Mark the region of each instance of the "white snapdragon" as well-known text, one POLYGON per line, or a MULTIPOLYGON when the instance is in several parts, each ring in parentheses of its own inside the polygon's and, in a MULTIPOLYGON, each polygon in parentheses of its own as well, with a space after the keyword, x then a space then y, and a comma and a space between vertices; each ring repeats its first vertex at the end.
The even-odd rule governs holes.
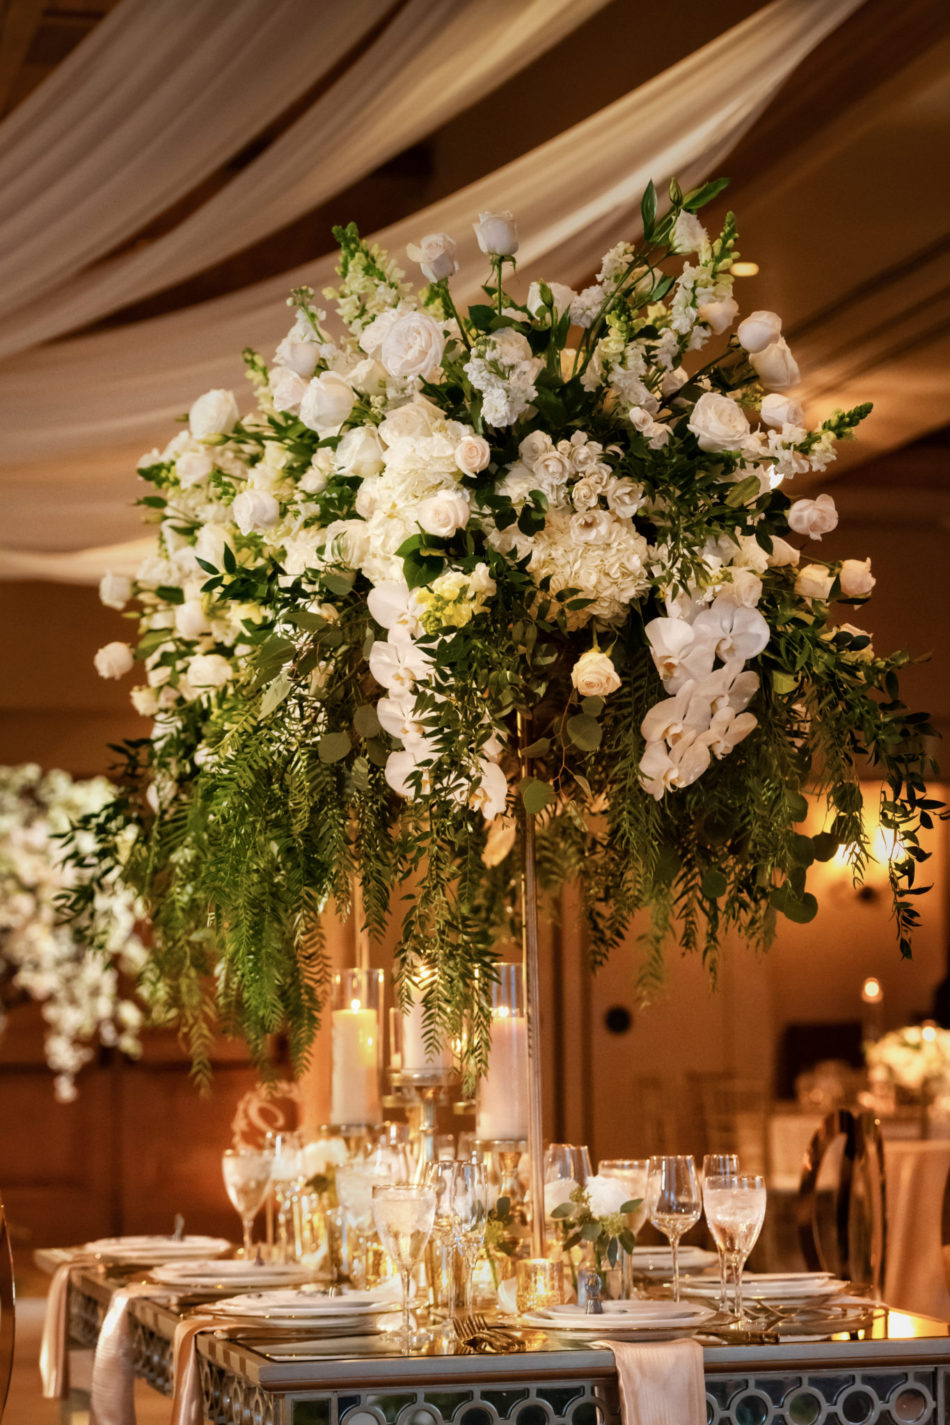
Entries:
POLYGON ((671 249, 674 253, 683 254, 694 252, 701 253, 709 246, 708 233, 700 220, 692 213, 682 210, 677 216, 671 235, 671 249))
POLYGON ((534 382, 543 367, 543 361, 533 356, 527 337, 511 328, 503 329, 477 341, 464 370, 473 386, 483 394, 483 416, 490 425, 500 428, 512 425, 526 410, 537 394, 534 382))

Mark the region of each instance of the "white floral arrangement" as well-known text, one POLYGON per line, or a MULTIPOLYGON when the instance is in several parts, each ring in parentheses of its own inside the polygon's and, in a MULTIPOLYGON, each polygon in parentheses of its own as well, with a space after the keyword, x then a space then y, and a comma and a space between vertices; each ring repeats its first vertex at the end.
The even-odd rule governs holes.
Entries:
POLYGON ((907 1026, 887 1033, 877 1040, 865 1045, 865 1059, 870 1070, 885 1070, 892 1084, 915 1093, 920 1093, 928 1083, 950 1080, 950 1031, 930 1022, 907 1026))
MULTIPOLYGON (((58 898, 75 883, 76 868, 65 864, 63 838, 78 819, 99 815, 115 796, 112 784, 104 777, 75 781, 67 772, 27 764, 0 768, 0 1026, 12 1006, 27 999, 40 1003, 46 1024, 45 1051, 58 1101, 66 1102, 76 1098, 76 1075, 92 1057, 94 1040, 137 1058, 141 1053, 140 1030, 144 1019, 142 1007, 121 986, 138 978, 148 957, 136 930, 136 912, 133 894, 119 882, 98 887, 95 893, 97 920, 104 937, 94 949, 78 941, 73 929, 62 923, 58 898)), ((94 845, 87 834, 84 850, 94 845)))
POLYGON ((638 909, 652 917, 640 982, 646 994, 660 976, 660 944, 672 932, 714 964, 726 928, 766 945, 779 915, 806 922, 817 912, 807 868, 845 846, 859 879, 869 853, 857 764, 866 756, 882 771, 881 820, 902 850, 889 867, 901 950, 909 952, 921 831, 939 805, 925 797, 927 719, 899 703, 896 673, 906 654, 880 655, 863 629, 835 618, 835 604, 862 605, 875 586, 869 559, 822 560, 807 549, 838 524, 831 495, 787 492, 794 479, 825 469, 870 407, 836 413, 813 429, 793 393, 800 374, 775 312, 741 314, 733 293, 734 217, 713 237, 696 215, 722 182, 683 194, 674 181, 664 216, 651 184, 642 200, 643 239, 611 248, 590 287, 535 282, 519 297, 504 282, 520 242, 511 213, 481 214, 474 235, 489 267, 484 301, 459 311, 452 296, 457 242, 439 232, 407 250, 429 285, 417 291, 388 255, 342 228, 338 286, 323 293, 333 318, 306 287, 293 294, 294 321, 270 362, 245 352, 256 400, 248 411, 225 389, 197 398, 179 435, 140 464, 157 547, 132 579, 106 574, 100 591, 106 605, 138 614, 138 641, 109 643, 95 657, 103 677, 140 673, 132 703, 155 722, 151 741, 131 747, 120 813, 136 831, 130 854, 114 857, 118 819, 97 827, 98 849, 148 904, 155 926, 154 969, 201 1051, 215 1008, 261 1052, 269 1033, 287 1026, 295 1054, 305 1055, 325 994, 320 913, 329 896, 345 912, 358 873, 370 933, 381 934, 396 895, 409 885, 396 966, 401 994, 419 986, 428 1026, 462 1042, 476 1067, 484 1063, 496 942, 517 930, 518 817, 536 819, 542 885, 580 878, 595 963, 620 942, 638 909), (807 788, 817 788, 827 815, 817 836, 802 834, 807 788))

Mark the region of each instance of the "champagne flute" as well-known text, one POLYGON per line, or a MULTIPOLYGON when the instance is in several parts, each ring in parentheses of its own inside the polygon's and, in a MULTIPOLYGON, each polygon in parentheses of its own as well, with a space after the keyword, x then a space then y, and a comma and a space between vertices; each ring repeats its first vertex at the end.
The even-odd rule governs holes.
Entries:
POLYGON ((303 1172, 303 1161, 299 1140, 296 1132, 275 1132, 267 1134, 267 1148, 271 1161, 271 1179, 277 1210, 277 1235, 278 1259, 284 1263, 291 1259, 291 1236, 290 1227, 294 1196, 303 1172))
MULTIPOLYGON (((647 1199, 647 1189, 650 1163, 650 1159, 615 1159, 598 1161, 598 1175, 622 1182, 629 1202, 640 1202, 636 1210, 627 1214, 627 1222, 631 1234, 636 1237, 647 1219, 648 1208, 647 1199)), ((633 1256, 621 1247, 620 1263, 621 1273, 621 1291, 623 1298, 630 1299, 637 1295, 634 1283, 633 1256)))
POLYGON ((463 1309, 466 1315, 471 1313, 474 1269, 485 1235, 489 1205, 489 1192, 486 1172, 482 1163, 455 1161, 451 1192, 451 1210, 455 1222, 456 1246, 463 1271, 463 1309))
POLYGON ((222 1156, 222 1172, 228 1197, 241 1218, 243 1230, 243 1247, 245 1260, 252 1261, 252 1233, 254 1220, 268 1193, 271 1183, 271 1158, 268 1152, 251 1148, 226 1149, 222 1156))
POLYGON ((382 1244, 399 1273, 402 1290, 402 1320, 401 1341, 404 1352, 408 1354, 413 1344, 410 1322, 409 1297, 411 1274, 429 1239, 434 1221, 437 1194, 434 1189, 415 1185, 376 1184, 372 1191, 372 1209, 376 1228, 382 1244))
POLYGON ((737 1326, 743 1329, 747 1326, 742 1297, 742 1276, 744 1265, 760 1233, 766 1210, 766 1189, 764 1177, 757 1175, 714 1176, 704 1180, 703 1196, 707 1222, 718 1247, 728 1257, 734 1280, 734 1312, 737 1326))
POLYGON ((433 1307, 446 1318, 452 1314, 455 1298, 455 1265, 456 1251, 455 1242, 457 1223, 453 1208, 453 1190, 456 1164, 454 1160, 428 1163, 424 1171, 423 1185, 436 1193, 436 1203, 433 1225, 427 1252, 427 1273, 433 1307))
POLYGON ((680 1300, 680 1284, 678 1250, 681 1237, 698 1222, 702 1209, 702 1198, 694 1161, 690 1155, 666 1155, 651 1157, 648 1184, 648 1210, 651 1223, 670 1240, 672 1254, 673 1276, 673 1299, 680 1300))
MULTIPOLYGON (((703 1187, 707 1179, 714 1177, 736 1177, 739 1172, 739 1160, 737 1154, 706 1154, 703 1159, 702 1172, 703 1187)), ((719 1312, 728 1313, 728 1275, 726 1254, 714 1236, 719 1261, 720 1282, 719 1312)))

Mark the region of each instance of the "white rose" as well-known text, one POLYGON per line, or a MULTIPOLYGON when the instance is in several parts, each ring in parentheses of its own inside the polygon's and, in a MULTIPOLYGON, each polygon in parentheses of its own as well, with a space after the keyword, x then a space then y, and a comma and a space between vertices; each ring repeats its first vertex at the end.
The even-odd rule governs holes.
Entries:
POLYGON ((308 380, 289 368, 273 367, 269 375, 269 383, 274 406, 277 411, 296 413, 307 390, 308 380))
POLYGON ((359 346, 372 359, 378 358, 384 337, 398 319, 399 313, 393 309, 389 309, 383 312, 365 327, 359 338, 359 346))
POLYGON ((869 596, 877 581, 871 573, 871 559, 862 560, 848 559, 843 561, 839 574, 841 594, 847 598, 861 598, 869 596))
POLYGON ((833 530, 838 525, 838 514, 832 497, 827 494, 821 494, 815 499, 801 499, 793 503, 788 513, 788 522, 791 529, 797 533, 819 541, 823 535, 833 530))
POLYGON ((124 608, 131 596, 132 591, 130 578, 124 575, 117 575, 107 571, 103 576, 99 585, 99 593, 100 601, 107 607, 120 610, 124 608))
POLYGON ((358 363, 348 371, 347 378, 355 389, 370 395, 378 395, 384 393, 387 375, 385 368, 375 359, 368 357, 358 363))
POLYGON ((400 440, 422 438, 433 434, 444 418, 442 413, 438 408, 421 396, 417 396, 414 400, 388 413, 378 428, 382 440, 389 446, 400 440))
POLYGON ((102 678, 119 679, 131 670, 135 661, 130 646, 120 641, 113 641, 100 648, 94 656, 94 665, 97 672, 102 678))
POLYGON ((795 592, 804 598, 810 599, 827 600, 834 582, 834 576, 825 566, 818 564, 808 564, 799 570, 795 583, 795 592))
POLYGON ((433 233, 422 238, 420 244, 408 244, 407 254, 411 260, 419 264, 424 276, 432 283, 442 281, 454 275, 459 269, 459 265, 455 257, 456 243, 447 233, 433 233))
POLYGON ((183 638, 193 640, 208 632, 210 627, 201 598, 187 600, 175 609, 175 629, 183 638))
POLYGON ((362 479, 378 474, 383 469, 383 453, 382 444, 375 428, 371 426, 361 426, 348 431, 341 440, 336 451, 336 462, 339 468, 362 479))
POLYGON ((680 254, 698 252, 708 244, 708 235, 701 221, 694 214, 683 210, 678 215, 671 234, 671 251, 680 254))
POLYGON ((771 390, 780 391, 797 384, 800 379, 799 369, 784 338, 780 337, 762 350, 752 354, 750 358, 762 384, 771 390))
POLYGON ((276 350, 274 360, 276 364, 293 372, 302 378, 308 379, 312 377, 319 359, 321 348, 317 342, 298 340, 292 335, 288 335, 280 343, 276 350))
POLYGON ((740 343, 748 353, 757 353, 778 339, 781 335, 782 321, 779 315, 770 311, 755 311, 745 318, 737 327, 737 336, 740 343))
POLYGON ((356 399, 353 389, 343 378, 332 372, 324 372, 313 378, 308 385, 300 404, 300 420, 310 429, 322 434, 336 431, 348 417, 356 399))
POLYGON ((613 529, 613 521, 609 513, 601 509, 593 509, 588 511, 578 512, 571 516, 570 525, 571 536, 577 543, 584 544, 602 543, 608 539, 613 529))
POLYGON ((157 692, 152 687, 142 686, 131 689, 130 697, 134 710, 142 716, 154 717, 158 710, 159 704, 157 692))
POLYGON ((528 466, 533 467, 536 461, 553 449, 551 438, 543 431, 533 431, 522 440, 519 446, 519 453, 522 459, 528 466))
POLYGON ((194 688, 200 689, 221 687, 230 681, 232 674, 231 664, 220 654, 197 654, 189 661, 186 672, 189 681, 194 688))
POLYGON ((212 389, 200 397, 192 404, 189 414, 189 426, 193 436, 202 439, 229 433, 238 421, 239 413, 235 397, 231 391, 222 389, 212 389))
POLYGON ((709 327, 716 334, 721 334, 731 326, 735 319, 739 310, 737 302, 732 296, 718 300, 698 303, 697 311, 700 321, 709 327))
POLYGON ((410 378, 431 373, 440 365, 445 344, 445 334, 442 327, 433 318, 422 312, 409 312, 398 317, 384 336, 379 353, 381 362, 391 375, 398 378, 410 378))
POLYGON ((462 491, 445 491, 434 495, 423 501, 418 508, 418 522, 427 533, 444 538, 449 538, 468 523, 470 508, 468 501, 462 491))
POLYGON ((571 682, 581 697, 596 696, 604 697, 617 690, 621 685, 621 681, 609 656, 597 648, 590 648, 578 659, 571 672, 571 682))
POLYGON ((491 448, 487 440, 480 436, 474 434, 463 436, 454 449, 454 459, 459 469, 465 474, 474 475, 487 467, 491 458, 491 448))
POLYGON ((617 1214, 625 1203, 631 1199, 628 1187, 620 1180, 597 1174, 588 1178, 585 1186, 589 1196, 592 1214, 597 1218, 617 1214))
MULTIPOLYGON (((605 494, 609 508, 620 517, 631 518, 641 507, 645 498, 644 488, 628 479, 611 475, 607 480, 605 494)), ((574 489, 576 497, 577 485, 574 489)))
POLYGON ((517 252, 519 245, 517 225, 510 211, 505 211, 499 213, 480 212, 478 222, 472 224, 480 250, 487 255, 510 256, 517 252))
MULTIPOLYGON (((565 284, 554 282, 544 284, 549 288, 553 300, 555 309, 559 315, 569 310, 577 295, 573 289, 565 284)), ((546 311, 541 294, 541 282, 532 282, 529 288, 525 305, 532 314, 537 315, 542 311, 546 311)))
POLYGON ((745 414, 735 401, 728 397, 714 392, 705 392, 694 405, 687 427, 696 435, 700 449, 710 452, 738 450, 750 433, 750 426, 745 414))
POLYGON ((761 403, 761 418, 766 425, 778 429, 788 424, 798 427, 804 427, 805 415, 803 405, 791 398, 776 392, 764 396, 761 403))
POLYGON ((205 480, 214 468, 214 458, 208 450, 185 451, 176 458, 176 472, 180 483, 183 488, 188 488, 205 480))
POLYGON ((223 566, 224 551, 226 547, 233 550, 233 542, 229 534, 222 526, 214 524, 207 524, 200 529, 195 544, 195 553, 198 558, 220 570, 223 566))
POLYGON ((274 496, 262 490, 246 487, 233 501, 232 510, 235 521, 243 534, 247 535, 254 531, 270 528, 277 523, 280 513, 278 502, 274 496))
POLYGON ((772 536, 772 550, 767 556, 767 566, 772 567, 797 566, 800 559, 800 551, 780 537, 772 536))
POLYGON ((572 1179, 555 1179, 544 1184, 544 1202, 546 1215, 550 1216, 554 1209, 570 1201, 572 1191, 579 1185, 572 1179))

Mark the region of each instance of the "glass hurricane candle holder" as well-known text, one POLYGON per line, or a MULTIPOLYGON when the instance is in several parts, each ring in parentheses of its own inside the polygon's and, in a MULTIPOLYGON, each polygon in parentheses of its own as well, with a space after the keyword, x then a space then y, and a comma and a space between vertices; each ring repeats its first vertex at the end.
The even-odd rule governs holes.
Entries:
POLYGON ((522 966, 514 964, 502 964, 497 967, 498 981, 492 985, 492 1020, 488 1070, 479 1083, 476 1118, 476 1135, 479 1140, 490 1142, 517 1142, 526 1139, 528 1131, 528 1049, 524 983, 522 966))
POLYGON ((561 1263, 541 1258, 537 1259, 529 1258, 519 1260, 516 1265, 516 1298, 518 1311, 522 1314, 534 1312, 550 1306, 560 1304, 563 1298, 563 1275, 561 1263))
POLYGON ((381 1010, 383 999, 383 972, 354 968, 336 972, 333 977, 331 1027, 331 1121, 336 1128, 347 1128, 379 1124, 382 1120, 380 1097, 381 1010))

